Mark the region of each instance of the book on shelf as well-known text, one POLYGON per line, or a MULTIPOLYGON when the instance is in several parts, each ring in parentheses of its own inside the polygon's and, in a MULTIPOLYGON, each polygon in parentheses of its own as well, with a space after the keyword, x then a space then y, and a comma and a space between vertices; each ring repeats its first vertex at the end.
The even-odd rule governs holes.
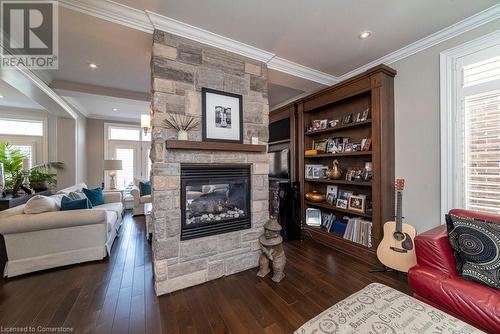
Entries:
POLYGON ((348 220, 344 235, 344 238, 353 242, 361 244, 367 247, 371 247, 372 245, 371 239, 372 223, 371 221, 367 221, 360 217, 355 217, 348 220))

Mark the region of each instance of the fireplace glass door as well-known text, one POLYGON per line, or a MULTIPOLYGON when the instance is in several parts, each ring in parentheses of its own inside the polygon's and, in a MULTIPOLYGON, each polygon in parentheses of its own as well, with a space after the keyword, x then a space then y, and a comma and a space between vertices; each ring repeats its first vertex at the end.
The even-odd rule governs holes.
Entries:
POLYGON ((234 231, 250 227, 250 178, 250 165, 215 165, 183 164, 181 168, 181 198, 182 220, 181 239, 184 240, 234 231))

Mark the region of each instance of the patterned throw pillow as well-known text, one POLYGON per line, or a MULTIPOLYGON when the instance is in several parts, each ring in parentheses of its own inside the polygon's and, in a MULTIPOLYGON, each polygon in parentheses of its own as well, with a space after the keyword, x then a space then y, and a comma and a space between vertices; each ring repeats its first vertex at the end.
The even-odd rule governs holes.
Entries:
POLYGON ((80 200, 85 199, 88 197, 81 191, 74 191, 76 192, 71 192, 66 196, 73 200, 80 200))
POLYGON ((478 220, 450 215, 446 216, 449 239, 451 246, 455 252, 455 257, 457 264, 457 270, 460 275, 466 279, 485 284, 493 288, 500 289, 500 224, 492 222, 478 220))

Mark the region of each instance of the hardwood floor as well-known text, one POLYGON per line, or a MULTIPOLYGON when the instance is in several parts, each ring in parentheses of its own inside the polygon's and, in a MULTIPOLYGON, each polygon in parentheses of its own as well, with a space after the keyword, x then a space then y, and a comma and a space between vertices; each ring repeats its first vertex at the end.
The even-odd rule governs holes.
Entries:
POLYGON ((73 328, 73 333, 272 333, 291 333, 305 322, 330 306, 372 282, 379 282, 409 293, 405 276, 392 273, 368 273, 369 266, 337 253, 310 240, 287 242, 285 248, 288 260, 285 279, 279 284, 273 283, 268 276, 262 280, 256 276, 256 269, 247 271, 157 298, 154 292, 153 285, 150 244, 145 239, 144 217, 134 218, 127 214, 118 239, 113 246, 111 257, 106 260, 61 268, 0 281, 0 324, 2 328, 32 326, 73 328))

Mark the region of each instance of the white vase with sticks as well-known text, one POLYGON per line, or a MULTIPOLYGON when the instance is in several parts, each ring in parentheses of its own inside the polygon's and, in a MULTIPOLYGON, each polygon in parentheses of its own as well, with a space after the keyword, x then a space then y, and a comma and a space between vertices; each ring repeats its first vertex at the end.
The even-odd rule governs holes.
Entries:
POLYGON ((174 129, 178 131, 177 136, 177 140, 188 140, 188 131, 197 128, 200 122, 192 116, 183 115, 177 114, 168 114, 164 122, 165 127, 170 129, 174 129))

